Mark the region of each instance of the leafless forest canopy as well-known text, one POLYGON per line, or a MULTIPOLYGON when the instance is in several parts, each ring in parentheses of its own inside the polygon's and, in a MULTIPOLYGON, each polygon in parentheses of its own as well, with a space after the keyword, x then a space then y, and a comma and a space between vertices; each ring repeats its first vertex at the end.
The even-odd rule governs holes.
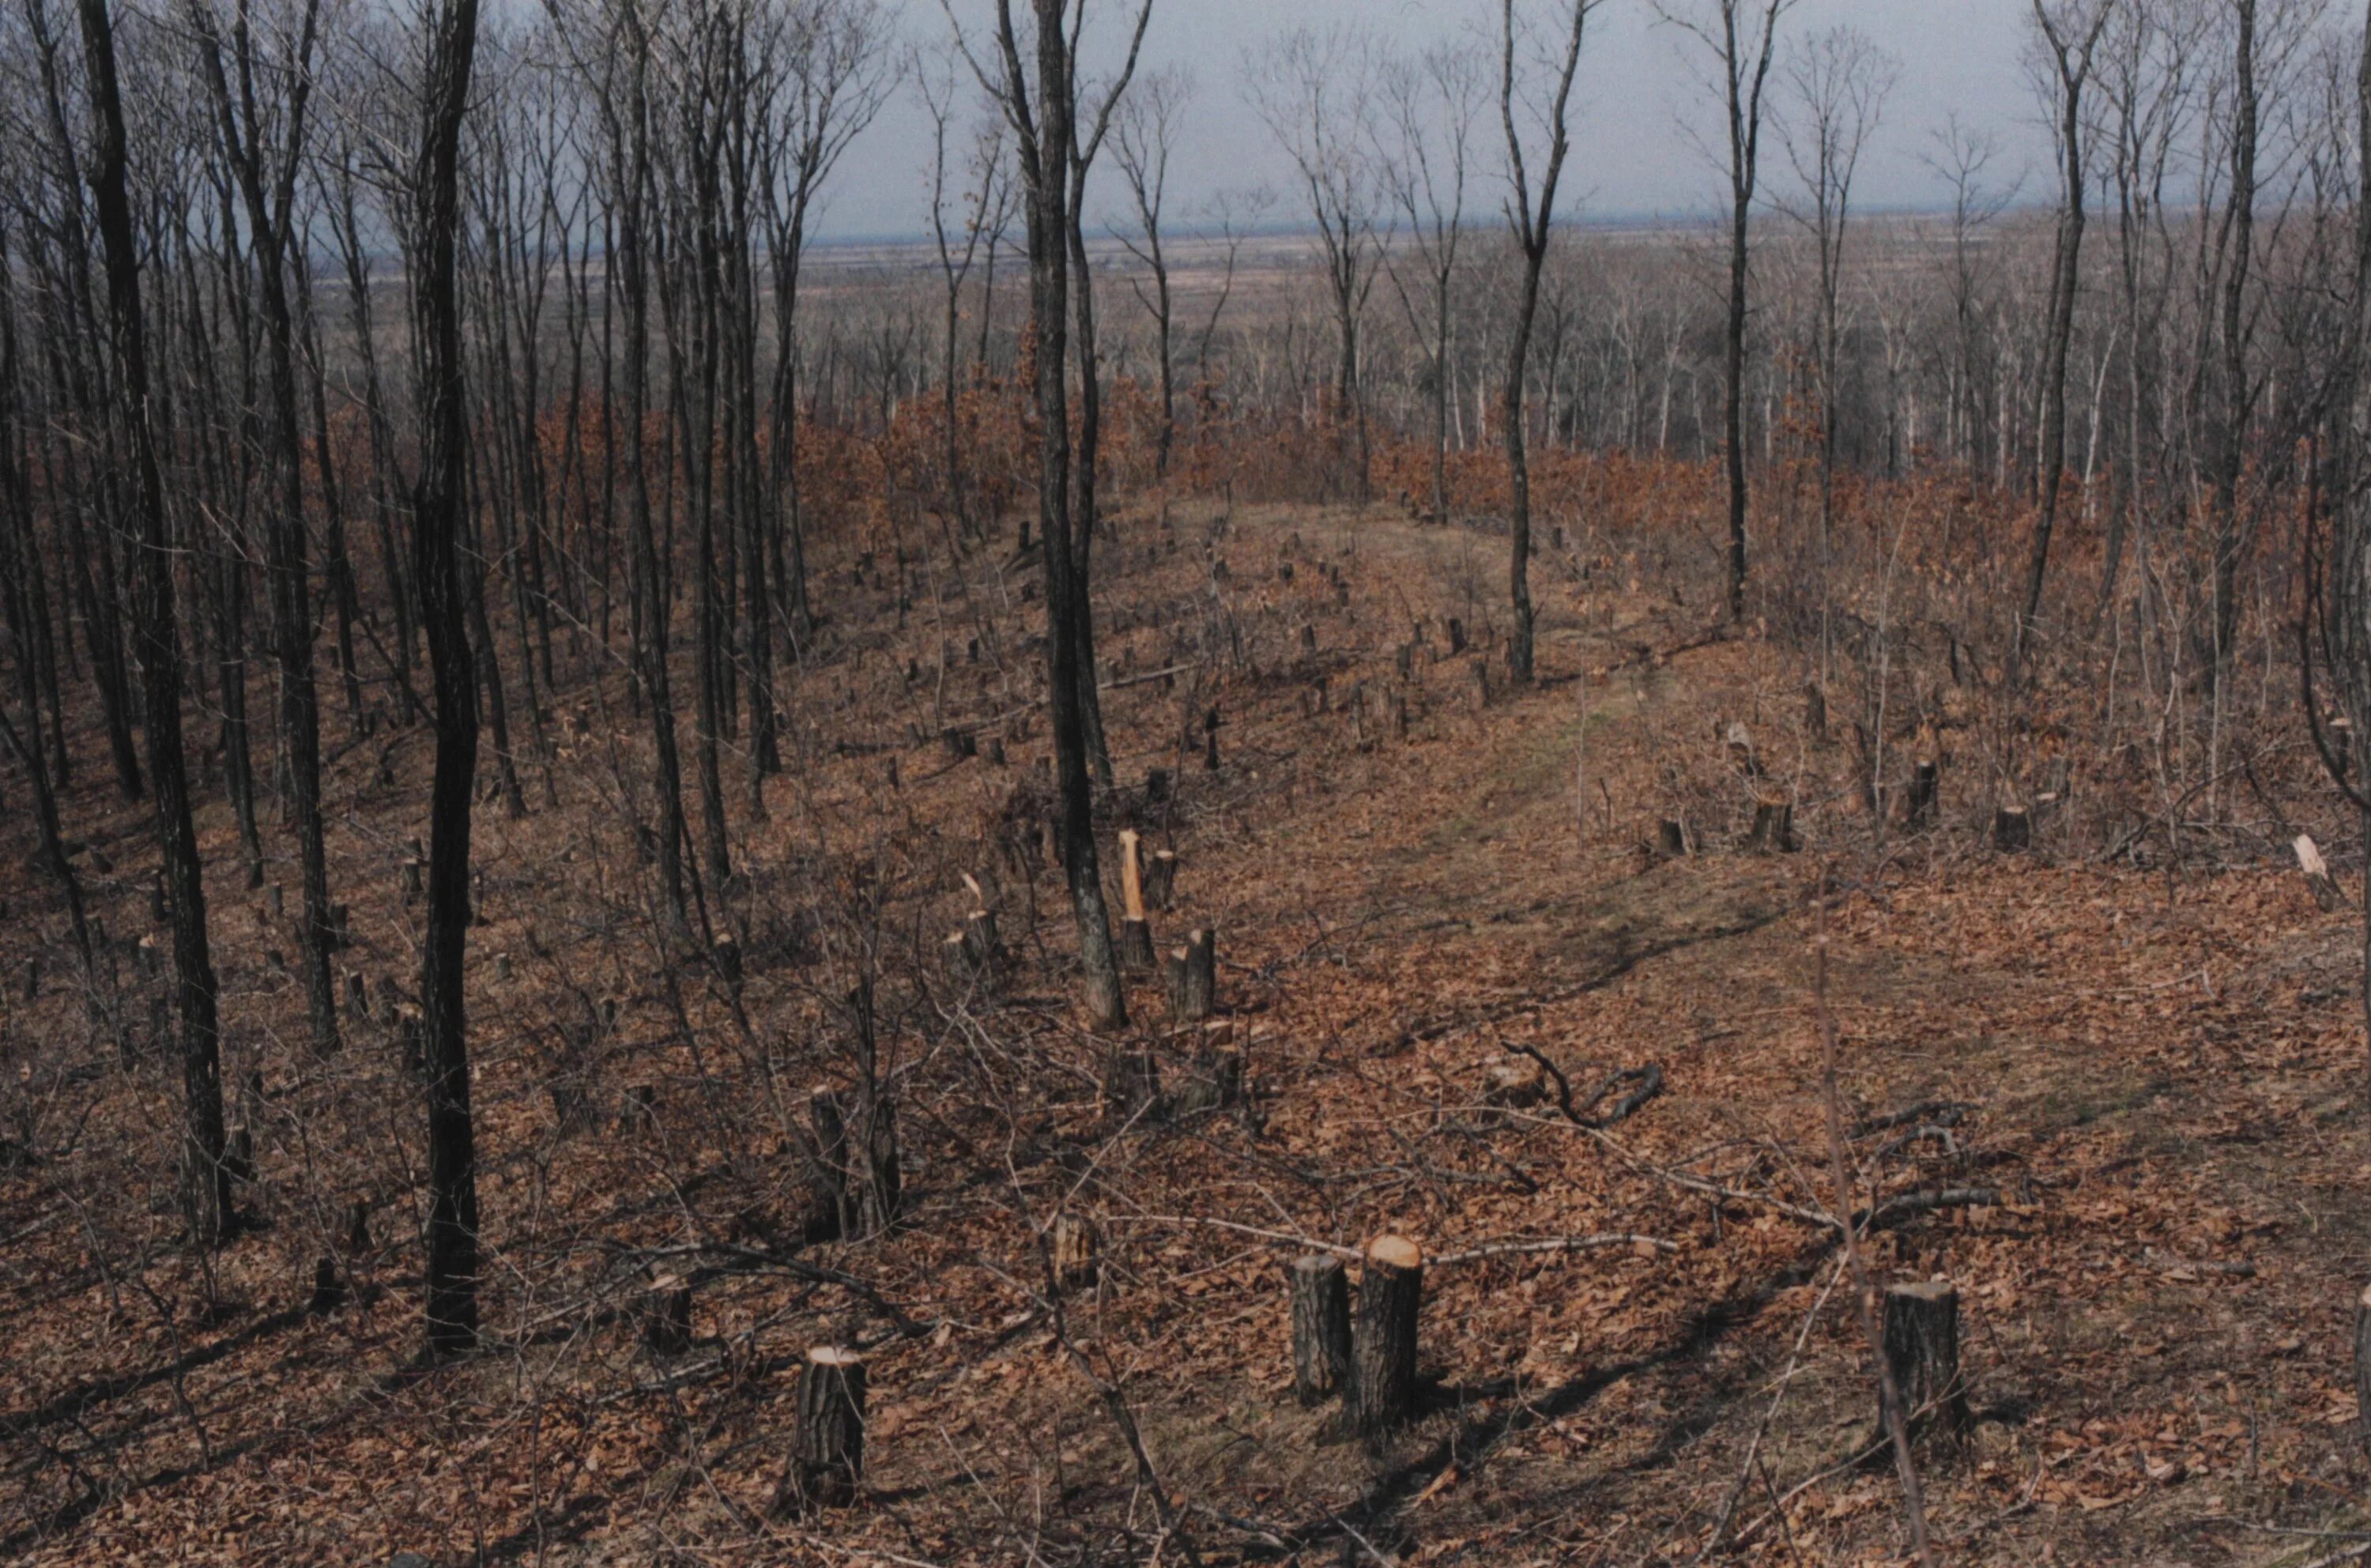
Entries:
POLYGON ((1459 0, 1429 33, 1292 23, 1217 57, 1163 58, 1185 0, 0 0, 0 1558, 12 1562, 2361 1562, 2371 1351, 2365 855, 2371 815, 2371 42, 2354 0, 2023 0, 2022 83, 2044 156, 1997 124, 1899 131, 1898 60, 1782 0, 1459 0), (826 232, 854 148, 891 120, 927 131, 922 234, 860 244, 826 232), (1640 136, 1700 151, 1702 223, 1620 226, 1584 211, 1592 162, 1640 136), (1651 16, 1682 88, 1673 126, 1590 117, 1593 31, 1614 6, 1651 16), (1209 178, 1192 128, 1212 104, 1273 139, 1273 184, 1209 178), (1912 212, 1861 202, 1873 161, 1919 159, 1934 200, 1912 212))

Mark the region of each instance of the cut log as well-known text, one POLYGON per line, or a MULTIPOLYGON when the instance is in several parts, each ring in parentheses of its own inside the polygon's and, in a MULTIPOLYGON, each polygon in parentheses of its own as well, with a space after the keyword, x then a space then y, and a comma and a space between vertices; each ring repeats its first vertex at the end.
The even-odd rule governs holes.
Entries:
POLYGON ((839 1347, 815 1347, 808 1351, 797 1394, 797 1447, 786 1486, 792 1503, 802 1511, 844 1506, 855 1501, 863 1475, 867 1380, 865 1365, 856 1351, 839 1347))
POLYGON ((1209 928, 1198 928, 1189 933, 1186 945, 1173 951, 1170 963, 1169 985, 1170 1015, 1177 1022, 1197 1022, 1209 1018, 1215 1010, 1215 936, 1209 928))
POLYGON ((1996 850, 2004 854, 2023 852, 2030 847, 2030 820, 2028 813, 2023 807, 2003 806, 1996 810, 1994 829, 1994 840, 1996 850))
POLYGON ((1973 1425, 1960 1364, 1959 1299, 1955 1285, 1937 1282, 1894 1285, 1886 1293, 1882 1338, 1889 1369, 1912 1432, 1933 1431, 1954 1446, 1963 1440, 1973 1425))
POLYGON ((642 1343, 656 1357, 673 1357, 686 1354, 691 1346, 691 1311, 693 1289, 689 1282, 673 1274, 656 1276, 641 1302, 640 1312, 642 1343))
POLYGON ((2311 836, 2300 835, 2295 841, 2294 848, 2302 871, 2319 908, 2326 912, 2336 912, 2346 902, 2329 871, 2327 864, 2311 836))
POLYGON ((1745 846, 1748 854, 1769 855, 1794 851, 1798 847, 1791 826, 1791 803, 1783 797, 1764 796, 1758 801, 1753 823, 1745 846))
POLYGON ((1293 1372, 1295 1394, 1302 1405, 1314 1405, 1341 1393, 1347 1385, 1351 1366, 1351 1325, 1347 1270, 1339 1257, 1313 1253, 1296 1259, 1290 1266, 1293 1372))
POLYGON ((1404 1424, 1415 1412, 1423 1257, 1417 1242, 1400 1236, 1384 1236, 1369 1244, 1365 1256, 1353 1342, 1353 1370, 1349 1389, 1353 1424, 1361 1435, 1374 1436, 1404 1424))

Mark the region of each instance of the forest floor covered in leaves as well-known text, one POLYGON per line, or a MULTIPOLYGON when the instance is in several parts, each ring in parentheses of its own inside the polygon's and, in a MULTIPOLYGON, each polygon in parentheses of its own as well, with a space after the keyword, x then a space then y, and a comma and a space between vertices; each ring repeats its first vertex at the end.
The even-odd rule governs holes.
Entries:
POLYGON ((1899 1482, 1871 1439, 1878 1401, 1831 1215, 1858 1211, 1880 1276, 1956 1282, 1975 1426, 1963 1452, 1922 1442, 1918 1468, 1943 1562, 2309 1564, 2371 1540, 2351 1363, 2354 1307, 2371 1264, 2359 919, 2320 910, 2295 870, 2231 854, 2103 858, 2096 811, 1997 854, 1976 768, 1949 765, 1931 831, 1881 834, 1855 804, 1853 749, 1806 730, 1803 657, 1757 636, 1707 637, 1714 612, 1621 549, 1543 557, 1541 684, 1509 695, 1488 625, 1504 546, 1397 515, 1193 503, 1127 517, 1098 559, 1098 623, 1116 772, 1101 835, 1132 824, 1181 864, 1157 941, 1217 931, 1220 1019, 1173 1031, 1153 983, 1131 988, 1132 1034, 1176 1087, 1213 1048, 1242 1052, 1248 1092, 1221 1108, 1113 1118, 1100 1093, 1108 1047, 1079 1027, 1070 908, 1038 834, 1051 803, 1029 563, 981 548, 956 572, 826 555, 815 594, 827 624, 781 695, 794 732, 758 820, 726 746, 735 880, 708 893, 709 933, 737 932, 744 978, 661 941, 635 826, 649 816, 646 732, 619 676, 561 678, 547 762, 514 720, 527 814, 480 805, 470 1002, 488 1260, 486 1350, 458 1366, 418 1365, 422 1108, 396 1042, 421 930, 401 868, 426 823, 425 727, 330 746, 331 871, 368 999, 335 1058, 310 1055, 292 940, 244 870, 218 786, 201 793, 234 1105, 254 1145, 247 1232, 211 1257, 180 1244, 171 1169, 179 1066, 139 1043, 148 1018, 149 820, 84 771, 67 821, 120 970, 95 1032, 22 814, 7 819, 0 1218, 0 1562, 614 1563, 1392 1562, 1893 1562, 1906 1551, 1899 1482), (1423 1415, 1379 1445, 1292 1399, 1286 1262, 1392 1231, 1424 1246, 1423 1415), (850 988, 869 977, 903 1153, 903 1215, 885 1237, 810 1243, 800 1236, 806 1093, 850 1072, 850 988), (862 1349, 872 1386, 864 1496, 822 1516, 777 1512, 802 1355, 824 1343, 862 1349), (1829 1181, 1811 952, 1822 885, 1855 1183, 1849 1201, 1829 1181), (1532 1051, 1585 1093, 1618 1069, 1658 1068, 1661 1092, 1602 1130, 1564 1117, 1532 1051), (994 992, 945 973, 940 945, 976 900, 995 908, 1014 963, 994 992), (654 1355, 633 1315, 654 1273, 695 1286, 690 1349, 654 1355), (1098 1278, 1050 1292, 1038 1238, 1061 1213, 1100 1238, 1098 1278), (1755 795, 1775 784, 1794 801, 1795 853, 1741 853, 1755 795), (322 1254, 354 1288, 335 1312, 306 1309, 322 1254), (1653 853, 1662 817, 1684 819, 1696 853, 1653 853))

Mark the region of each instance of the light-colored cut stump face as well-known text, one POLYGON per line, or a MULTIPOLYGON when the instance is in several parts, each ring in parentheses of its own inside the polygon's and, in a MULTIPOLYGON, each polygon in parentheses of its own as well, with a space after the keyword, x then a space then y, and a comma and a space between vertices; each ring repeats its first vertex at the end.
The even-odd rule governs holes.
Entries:
POLYGON ((1917 1282, 1894 1286, 1890 1288, 1894 1294, 1929 1302, 1938 1301, 1956 1296, 1956 1286, 1947 1282, 1917 1282))
POLYGON ((2366 1311, 2371 1311, 2371 1286, 2366 1286, 2363 1292, 2360 1300, 2361 1307, 2366 1311))
POLYGON ((1410 1239, 1398 1236, 1386 1236, 1378 1239, 1370 1244, 1367 1254, 1370 1261, 1400 1269, 1412 1270, 1421 1266, 1422 1255, 1418 1244, 1410 1239))
POLYGON ((813 1347, 808 1353, 807 1358, 810 1363, 819 1366, 843 1367, 860 1364, 862 1358, 856 1351, 843 1347, 813 1347))

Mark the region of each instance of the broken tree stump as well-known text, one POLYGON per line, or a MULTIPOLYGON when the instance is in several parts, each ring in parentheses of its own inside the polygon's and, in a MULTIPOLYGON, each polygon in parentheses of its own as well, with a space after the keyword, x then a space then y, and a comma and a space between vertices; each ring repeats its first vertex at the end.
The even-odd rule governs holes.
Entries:
POLYGON ((371 1206, 367 1199, 354 1200, 349 1206, 346 1248, 349 1257, 367 1255, 373 1249, 368 1222, 371 1206))
POLYGON ((689 1282, 677 1275, 665 1274, 654 1277, 639 1308, 642 1343, 654 1356, 670 1357, 684 1355, 691 1346, 691 1309, 693 1288, 689 1282))
POLYGON ((1058 1291, 1070 1292, 1094 1286, 1099 1274, 1099 1239, 1093 1224, 1083 1216, 1066 1213, 1057 1216, 1050 1228, 1049 1241, 1054 1281, 1058 1291))
POLYGON ((2294 848, 2301 870, 2319 908, 2325 912, 2334 912, 2342 906, 2344 900, 2313 839, 2308 836, 2300 835, 2295 841, 2294 848))
POLYGON ((2358 1403, 2358 1418, 2362 1423, 2366 1443, 2371 1445, 2371 1287, 2366 1287, 2358 1298, 2354 1332, 2354 1374, 2358 1403))
POLYGON ((867 1379, 865 1364, 856 1351, 841 1347, 815 1347, 808 1351, 798 1387, 796 1451, 786 1484, 792 1502, 803 1510, 844 1506, 855 1501, 863 1475, 867 1379))
POLYGON ((1105 1111, 1107 1121, 1116 1126, 1151 1114, 1157 1109, 1161 1094, 1158 1061, 1151 1051, 1139 1048, 1115 1047, 1106 1063, 1104 1082, 1105 1111))
POLYGON ((1223 1109, 1237 1102, 1243 1096, 1243 1059, 1240 1052, 1232 1049, 1218 1049, 1198 1054, 1184 1087, 1175 1097, 1176 1111, 1183 1116, 1223 1109))
POLYGON ((1117 836, 1123 895, 1124 913, 1117 956, 1124 970, 1136 974, 1150 974, 1155 963, 1150 926, 1146 915, 1139 835, 1132 830, 1122 830, 1117 836))
POLYGON ((1764 796, 1758 799, 1752 825, 1745 844, 1746 853, 1757 855, 1770 855, 1793 851, 1797 847, 1791 825, 1791 804, 1785 797, 1764 796))
POLYGON ((338 1271, 334 1258, 327 1252, 317 1256, 312 1293, 307 1303, 307 1311, 314 1316, 328 1316, 339 1310, 348 1299, 348 1289, 338 1271))
POLYGON ((810 1095, 811 1144, 807 1160, 809 1209, 804 1229, 809 1242, 838 1239, 845 1232, 848 1211, 847 1145, 845 1108, 838 1093, 827 1086, 815 1086, 810 1095))
POLYGON ((1422 1282, 1422 1252, 1417 1243, 1405 1237, 1386 1235, 1371 1243, 1366 1251, 1352 1346, 1353 1373, 1348 1387, 1353 1424, 1359 1434, 1372 1437, 1405 1423, 1416 1405, 1419 1314, 1422 1282))
POLYGON ((2028 812, 2022 807, 2003 806, 1996 809, 1994 828, 1994 840, 1996 850, 2005 854, 2023 852, 2030 847, 2030 819, 2028 812))
POLYGON ((1685 858, 1688 852, 1687 839, 1683 824, 1679 819, 1667 817, 1659 821, 1657 852, 1667 859, 1685 858))
POLYGON ((1932 760, 1917 760, 1904 800, 1904 827, 1911 831, 1920 831, 1932 825, 1936 816, 1939 780, 1938 764, 1932 760))
POLYGON ((1882 1336, 1888 1367, 1903 1405, 1906 1430, 1935 1430, 1952 1445, 1962 1441, 1972 1428, 1972 1420, 1960 1365, 1959 1299, 1956 1286, 1945 1281, 1893 1285, 1886 1292, 1882 1336))
POLYGON ((1298 1401, 1305 1406, 1317 1404, 1342 1392, 1351 1373, 1351 1331, 1347 1268, 1339 1258, 1324 1253, 1300 1256, 1289 1266, 1294 1387, 1298 1401))
POLYGON ((1189 933, 1185 946, 1172 951, 1169 969, 1169 1005, 1172 1020, 1181 1022, 1198 1022, 1210 1017, 1215 1010, 1215 936, 1209 928, 1197 928, 1189 933))

